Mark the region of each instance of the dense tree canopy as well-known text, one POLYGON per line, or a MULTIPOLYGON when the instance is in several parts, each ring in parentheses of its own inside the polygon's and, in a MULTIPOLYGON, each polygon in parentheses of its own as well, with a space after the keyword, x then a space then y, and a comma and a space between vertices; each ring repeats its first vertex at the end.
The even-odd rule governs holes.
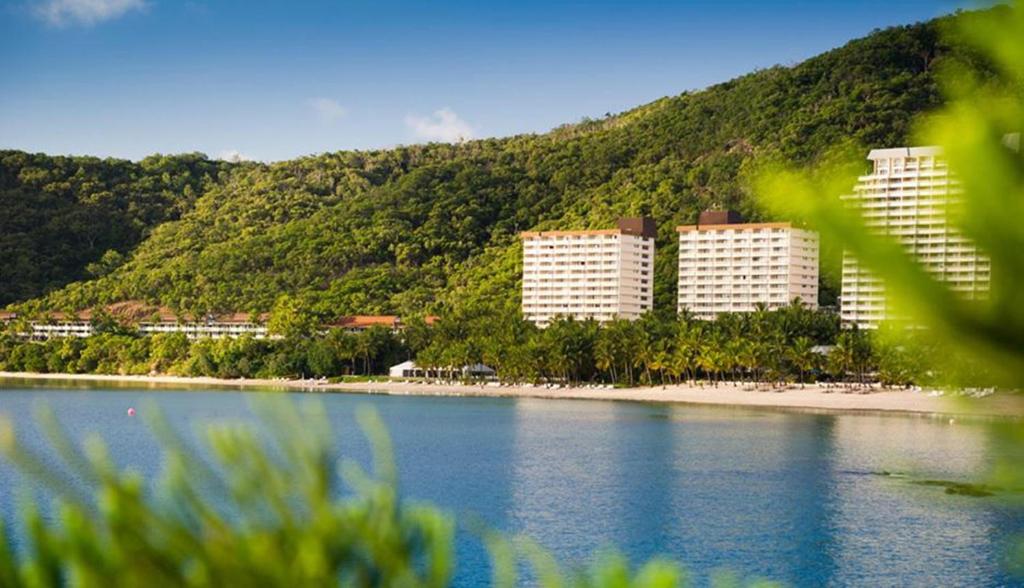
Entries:
POLYGON ((0 306, 38 296, 75 280, 103 276, 115 271, 156 225, 178 218, 191 209, 201 194, 218 181, 221 172, 229 169, 227 164, 210 161, 200 154, 172 156, 152 156, 138 162, 90 157, 56 157, 12 151, 0 151, 0 264, 0 306))

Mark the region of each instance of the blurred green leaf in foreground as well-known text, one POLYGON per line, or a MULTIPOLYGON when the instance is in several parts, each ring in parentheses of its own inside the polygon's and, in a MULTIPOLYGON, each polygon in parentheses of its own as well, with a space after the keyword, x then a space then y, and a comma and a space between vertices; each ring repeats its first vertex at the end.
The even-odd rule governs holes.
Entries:
POLYGON ((69 439, 49 410, 41 412, 39 421, 64 464, 57 469, 20 442, 10 423, 4 423, 0 434, 4 454, 35 482, 57 494, 58 522, 44 519, 30 501, 25 502, 28 548, 17 555, 9 540, 0 541, 0 586, 337 586, 446 586, 451 576, 453 524, 447 516, 428 506, 399 503, 387 436, 373 413, 361 414, 361 422, 375 446, 375 478, 353 463, 345 463, 342 476, 355 493, 339 498, 337 460, 325 416, 319 405, 306 404, 301 411, 281 398, 253 404, 270 439, 262 439, 251 426, 215 425, 205 431, 211 462, 203 457, 157 415, 149 423, 164 449, 164 473, 155 489, 136 475, 116 470, 99 438, 89 439, 83 452, 69 439))
POLYGON ((927 330, 917 335, 940 343, 949 352, 984 369, 988 381, 949 382, 954 384, 999 385, 1019 390, 1024 384, 1024 156, 1019 149, 1020 133, 1024 128, 1024 3, 1019 1, 999 12, 1000 18, 985 18, 969 13, 945 34, 958 37, 976 50, 969 59, 943 63, 942 77, 948 105, 919 123, 917 145, 941 145, 950 169, 962 188, 961 197, 948 211, 950 223, 991 259, 992 279, 989 298, 980 302, 963 301, 915 261, 894 239, 871 234, 856 208, 844 204, 839 197, 851 192, 866 149, 856 146, 859 160, 849 157, 850 149, 812 171, 774 168, 761 174, 758 188, 764 204, 780 217, 800 219, 838 243, 885 283, 888 300, 899 312, 927 330), (996 74, 978 75, 975 59, 991 65, 996 74))

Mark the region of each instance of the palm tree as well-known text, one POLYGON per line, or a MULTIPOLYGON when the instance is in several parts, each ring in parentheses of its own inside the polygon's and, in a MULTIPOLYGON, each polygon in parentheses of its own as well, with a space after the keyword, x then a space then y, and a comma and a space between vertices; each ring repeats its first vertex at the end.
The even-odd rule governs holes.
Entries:
POLYGON ((845 381, 845 379, 851 370, 854 360, 853 342, 848 331, 844 331, 837 339, 835 344, 829 354, 828 357, 829 370, 836 379, 845 381))
POLYGON ((759 358, 758 349, 753 341, 746 339, 740 339, 736 351, 736 360, 738 364, 742 368, 744 375, 742 380, 746 381, 746 374, 750 375, 751 380, 756 381, 757 376, 756 371, 759 365, 759 358))
POLYGON ((661 382, 664 386, 666 379, 665 375, 666 371, 670 365, 670 355, 665 341, 658 341, 655 345, 650 367, 659 373, 661 382))
POLYGON ((680 384, 683 376, 687 374, 689 367, 689 360, 685 355, 681 354, 677 347, 667 358, 667 368, 670 375, 676 384, 680 384))
POLYGON ((370 354, 374 351, 373 342, 367 331, 363 331, 357 335, 355 342, 355 350, 357 356, 362 357, 363 361, 364 374, 369 376, 370 368, 370 354))
POLYGON ((719 380, 724 380, 726 375, 736 369, 736 356, 731 353, 726 342, 722 340, 722 343, 718 350, 718 362, 719 380))
POLYGON ((608 373, 612 382, 617 381, 616 367, 616 356, 614 348, 614 344, 607 335, 607 330, 602 330, 595 347, 595 367, 599 370, 608 373))
POLYGON ((632 386, 635 380, 633 369, 635 362, 631 350, 635 350, 642 345, 642 335, 639 330, 631 321, 622 319, 617 322, 619 327, 618 342, 619 357, 623 363, 627 375, 628 385, 632 386))
POLYGON ((696 372, 698 368, 698 358, 700 353, 701 345, 700 346, 702 330, 698 324, 684 322, 680 326, 679 332, 677 333, 674 357, 674 363, 678 365, 686 374, 688 379, 696 382, 696 372))
POLYGON ((699 356, 698 363, 701 369, 712 383, 717 387, 717 375, 722 364, 721 353, 715 341, 707 341, 702 343, 699 356))
POLYGON ((802 336, 795 339, 792 344, 788 349, 787 355, 789 360, 798 371, 799 377, 799 381, 802 385, 805 380, 805 374, 814 368, 817 363, 818 356, 814 349, 814 342, 808 337, 802 336))
POLYGON ((559 349, 555 349, 549 356, 548 361, 550 368, 553 372, 558 374, 563 381, 569 382, 569 376, 570 362, 568 356, 559 349))
MULTIPOLYGON (((432 371, 435 376, 439 367, 441 362, 441 354, 439 346, 435 343, 428 346, 417 353, 415 360, 419 368, 423 370, 425 377, 431 378, 432 371)), ((355 355, 353 352, 352 356, 354 359, 355 355)))
POLYGON ((786 371, 785 360, 787 356, 787 349, 781 332, 772 332, 764 343, 766 353, 764 363, 773 386, 780 385, 785 378, 786 371))
POLYGON ((731 379, 735 382, 741 379, 741 375, 746 367, 742 360, 742 356, 746 345, 745 340, 739 337, 733 336, 726 341, 726 353, 729 359, 730 366, 729 369, 731 379))
POLYGON ((653 385, 651 373, 652 365, 654 360, 655 352, 654 343, 641 332, 639 344, 634 349, 633 362, 635 367, 639 368, 642 367, 644 371, 644 375, 648 385, 653 385))

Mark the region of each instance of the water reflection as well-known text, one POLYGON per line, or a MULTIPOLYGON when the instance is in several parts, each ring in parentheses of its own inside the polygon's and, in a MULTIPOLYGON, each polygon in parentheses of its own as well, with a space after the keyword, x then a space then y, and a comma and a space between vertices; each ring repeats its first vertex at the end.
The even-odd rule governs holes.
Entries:
POLYGON ((785 506, 788 521, 781 530, 780 538, 785 536, 787 549, 781 554, 789 569, 778 576, 795 584, 810 579, 822 586, 828 584, 836 575, 835 511, 836 507, 835 488, 837 484, 835 433, 837 419, 832 416, 814 416, 788 415, 782 422, 782 444, 785 461, 780 500, 785 506))
POLYGON ((514 514, 509 521, 563 556, 579 562, 604 544, 615 543, 636 561, 662 553, 687 564, 700 578, 720 568, 797 585, 942 584, 1003 585, 1010 581, 998 567, 1005 536, 1020 529, 1020 518, 992 501, 944 494, 941 488, 916 486, 909 480, 921 478, 972 480, 984 474, 990 452, 983 426, 972 423, 951 427, 943 420, 921 418, 802 414, 609 403, 521 401, 516 404, 517 417, 513 472, 514 514), (908 479, 879 475, 883 471, 908 473, 908 479))
POLYGON ((673 504, 678 525, 674 540, 680 560, 701 571, 724 567, 744 575, 766 577, 796 583, 812 578, 827 578, 831 574, 830 533, 831 418, 776 413, 722 412, 705 414, 684 408, 673 409, 676 481, 673 504))
POLYGON ((614 403, 587 403, 580 407, 572 403, 550 403, 535 399, 521 399, 516 402, 516 429, 515 446, 512 452, 511 484, 514 500, 509 522, 514 530, 527 533, 570 560, 583 561, 596 549, 612 543, 616 538, 615 527, 622 516, 621 509, 628 508, 623 490, 616 482, 620 465, 615 445, 621 441, 607 431, 613 426, 621 406, 614 403))
POLYGON ((967 424, 951 427, 945 421, 917 418, 870 417, 851 418, 839 418, 836 429, 837 461, 844 471, 836 487, 836 544, 837 576, 849 581, 872 578, 883 584, 896 584, 909 577, 921 585, 943 585, 951 578, 973 578, 972 585, 999 585, 998 555, 990 540, 993 530, 985 511, 991 508, 992 502, 964 496, 950 496, 935 488, 915 486, 904 479, 879 476, 878 472, 908 472, 916 478, 976 480, 986 469, 986 446, 983 427, 967 424))

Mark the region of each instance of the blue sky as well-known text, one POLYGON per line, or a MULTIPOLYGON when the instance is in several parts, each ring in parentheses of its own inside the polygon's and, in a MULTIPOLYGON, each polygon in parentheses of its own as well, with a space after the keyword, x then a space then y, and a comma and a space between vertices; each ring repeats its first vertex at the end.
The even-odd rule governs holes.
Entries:
POLYGON ((972 4, 957 0, 748 1, 695 1, 569 2, 523 0, 510 2, 424 0, 415 2, 357 0, 273 2, 232 0, 0 0, 0 147, 61 154, 88 154, 138 159, 148 154, 202 151, 214 157, 238 153, 258 160, 279 160, 312 153, 547 131, 557 125, 628 109, 661 97, 707 86, 765 66, 794 63, 881 27, 927 19, 972 4))

